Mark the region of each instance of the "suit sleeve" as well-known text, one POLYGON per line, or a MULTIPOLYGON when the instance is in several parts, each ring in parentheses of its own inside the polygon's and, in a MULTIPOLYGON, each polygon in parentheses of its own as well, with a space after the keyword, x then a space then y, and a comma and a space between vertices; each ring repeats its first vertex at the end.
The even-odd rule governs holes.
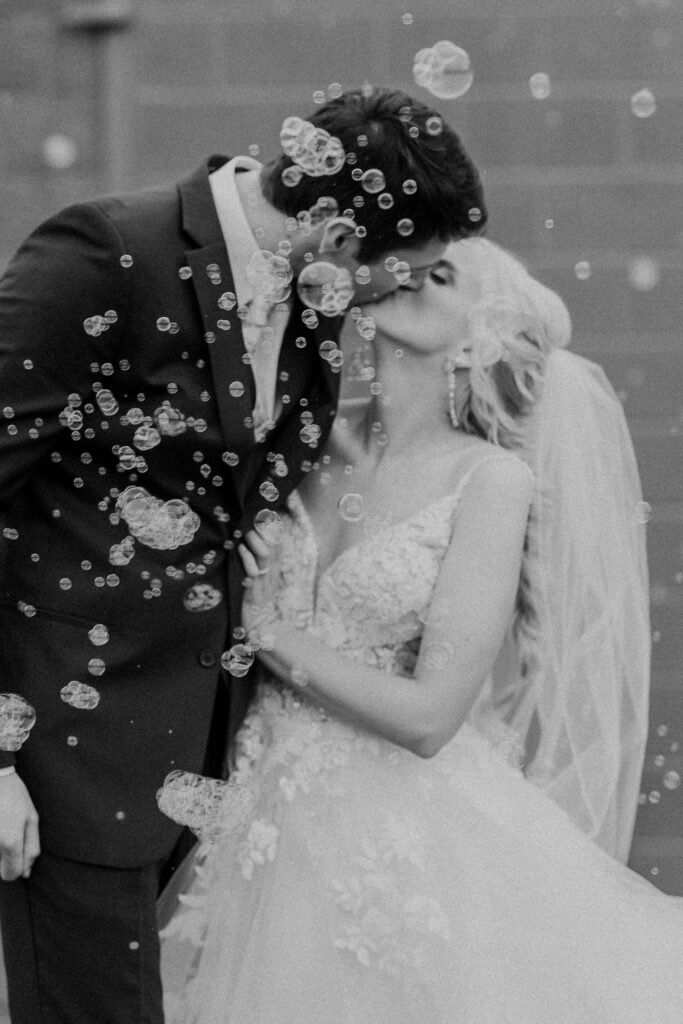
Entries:
MULTIPOLYGON (((0 282, 0 524, 15 495, 45 459, 66 427, 62 413, 71 395, 77 395, 84 402, 93 397, 91 363, 111 359, 126 318, 129 288, 120 257, 126 253, 117 231, 105 214, 93 203, 71 207, 42 224, 19 249, 0 282), (98 336, 97 332, 98 316, 108 325, 98 336)), ((13 753, 0 751, 0 768, 16 761, 13 753)))
POLYGON ((67 429, 60 417, 71 394, 93 398, 91 362, 113 358, 127 312, 129 286, 119 258, 124 254, 123 244, 112 222, 93 204, 71 207, 41 225, 18 250, 0 283, 0 511, 4 509, 54 443, 56 437, 67 429), (102 318, 107 327, 97 334, 98 318, 102 318))

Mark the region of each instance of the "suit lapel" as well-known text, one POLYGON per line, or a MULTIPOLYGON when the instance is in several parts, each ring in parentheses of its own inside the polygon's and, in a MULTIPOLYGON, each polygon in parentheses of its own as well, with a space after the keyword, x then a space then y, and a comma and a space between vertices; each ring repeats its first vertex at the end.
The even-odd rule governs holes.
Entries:
POLYGON ((277 507, 298 483, 305 471, 302 466, 315 461, 324 447, 337 408, 340 376, 320 354, 320 346, 325 339, 337 342, 343 319, 320 316, 318 326, 308 327, 300 320, 304 307, 296 296, 284 339, 278 367, 279 394, 289 397, 276 428, 255 448, 247 472, 241 479, 243 503, 246 507, 245 517, 248 521, 260 509, 268 506, 269 484, 274 484, 278 492, 271 506, 277 507), (305 410, 312 418, 312 424, 320 428, 321 434, 316 446, 307 442, 301 417, 305 410), (306 340, 304 348, 297 344, 297 338, 306 340))
POLYGON ((238 489, 242 491, 241 482, 246 471, 254 442, 253 429, 249 424, 254 404, 255 386, 251 369, 243 360, 245 350, 240 321, 233 302, 234 284, 226 248, 209 184, 208 174, 226 160, 220 157, 213 157, 179 187, 184 230, 197 245, 185 252, 187 264, 192 269, 192 283, 201 312, 210 360, 219 415, 227 450, 237 456, 238 460, 233 470, 238 489))
POLYGON ((280 497, 273 500, 278 505, 302 478, 302 464, 315 461, 327 438, 336 409, 339 389, 339 375, 320 354, 320 345, 327 339, 337 341, 343 318, 320 317, 317 326, 307 327, 300 318, 304 308, 296 295, 283 342, 279 363, 280 393, 289 397, 277 426, 262 443, 255 444, 251 418, 255 400, 255 382, 250 366, 243 361, 245 350, 240 320, 226 293, 234 295, 234 284, 226 248, 209 183, 208 174, 225 162, 226 157, 211 157, 207 163, 179 186, 184 230, 196 245, 185 252, 187 264, 192 270, 192 282, 203 320, 220 419, 227 449, 239 458, 232 471, 242 505, 250 504, 245 520, 269 503, 263 496, 267 484, 274 484, 280 497), (303 424, 300 417, 304 409, 313 415, 313 422, 322 429, 319 444, 313 446, 300 436, 303 424), (282 459, 269 461, 268 453, 281 455, 282 459), (297 345, 296 338, 305 338, 305 348, 297 345))

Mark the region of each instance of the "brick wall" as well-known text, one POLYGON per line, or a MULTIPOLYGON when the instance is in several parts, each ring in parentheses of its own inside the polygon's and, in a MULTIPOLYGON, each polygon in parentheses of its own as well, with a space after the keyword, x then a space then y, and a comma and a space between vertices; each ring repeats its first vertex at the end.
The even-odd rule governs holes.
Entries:
POLYGON ((624 401, 639 457, 646 496, 654 508, 649 534, 655 645, 651 732, 631 865, 665 890, 683 894, 683 790, 667 772, 682 772, 683 556, 683 366, 681 280, 683 265, 682 149, 683 121, 683 8, 671 0, 371 0, 137 0, 132 27, 107 36, 64 28, 56 0, 0 0, 0 264, 33 225, 62 204, 99 190, 148 184, 186 172, 207 152, 237 152, 257 144, 263 156, 271 155, 283 116, 311 109, 313 92, 335 82, 353 86, 368 80, 418 91, 410 81, 411 58, 417 49, 446 37, 465 47, 472 56, 476 80, 467 97, 439 104, 484 172, 491 214, 490 235, 517 252, 568 302, 575 325, 575 348, 602 362, 624 401), (656 111, 644 119, 632 113, 631 96, 645 87, 655 95, 656 111), (550 75, 551 95, 542 101, 532 97, 528 78, 539 71, 550 75), (590 262, 591 276, 580 281, 573 270, 578 261, 590 262))

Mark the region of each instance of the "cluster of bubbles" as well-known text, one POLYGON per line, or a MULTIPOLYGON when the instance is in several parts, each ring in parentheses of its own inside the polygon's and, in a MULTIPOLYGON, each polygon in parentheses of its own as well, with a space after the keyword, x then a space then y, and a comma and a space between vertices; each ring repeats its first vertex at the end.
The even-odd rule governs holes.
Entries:
POLYGON ((254 662, 255 657, 254 648, 249 644, 238 643, 232 646, 221 655, 221 665, 229 674, 236 678, 240 678, 246 675, 254 662))
POLYGON ((414 57, 413 66, 413 76, 415 83, 440 99, 455 99, 464 95, 472 85, 473 79, 470 58, 467 52, 450 41, 442 40, 430 47, 419 50, 414 57))
MULTIPOLYGON (((661 724, 657 727, 656 734, 659 740, 667 740, 668 744, 668 749, 666 753, 657 753, 653 759, 654 767, 660 770, 664 769, 661 779, 662 787, 669 792, 681 788, 681 774, 677 769, 667 767, 669 755, 674 755, 674 759, 678 759, 680 752, 680 744, 677 740, 668 743, 669 728, 666 724, 661 724)), ((655 805, 659 804, 662 798, 661 789, 655 788, 648 792, 641 792, 639 798, 639 805, 649 803, 655 805)), ((653 868, 653 874, 658 873, 653 868)))
POLYGON ((188 425, 184 414, 179 410, 170 406, 170 403, 163 405, 155 410, 153 419, 156 427, 160 435, 167 436, 176 436, 185 433, 188 425))
POLYGON ((119 495, 116 505, 132 536, 141 543, 149 547, 160 550, 174 549, 191 542, 200 524, 199 516, 181 499, 171 499, 167 501, 154 497, 142 487, 130 486, 119 495))
POLYGON ((246 268, 246 275, 258 299, 269 304, 275 304, 286 301, 290 294, 290 287, 293 276, 292 268, 288 257, 280 252, 274 253, 267 250, 261 250, 253 254, 246 268))
POLYGON ((76 680, 72 680, 60 690, 60 695, 62 700, 67 704, 77 709, 84 710, 92 710, 97 707, 101 699, 99 691, 95 688, 89 685, 76 680))
POLYGON ((203 842, 213 842, 240 829, 253 813, 256 795, 253 790, 235 782, 209 778, 191 772, 176 770, 167 775, 156 797, 158 806, 162 813, 177 823, 187 827, 203 842))
POLYGON ((0 750, 14 752, 20 749, 28 737, 30 731, 35 724, 36 716, 34 708, 22 697, 13 693, 2 693, 0 697, 0 750))
POLYGON ((183 597, 183 605, 186 610, 192 612, 202 612, 211 611, 220 604, 223 598, 221 591, 209 584, 205 583, 197 583, 190 587, 185 593, 183 597))
POLYGON ((88 632, 88 636, 91 642, 95 646, 105 646, 109 641, 109 631, 106 625, 101 623, 97 623, 88 632))
POLYGON ((115 310, 109 310, 103 315, 94 315, 85 319, 83 326, 86 334, 93 337, 98 337, 104 332, 109 329, 109 326, 115 324, 118 320, 118 316, 115 310))
POLYGON ((338 267, 326 261, 317 261, 304 266, 297 280, 297 290, 300 298, 305 305, 329 317, 342 316, 353 297, 354 287, 350 272, 346 267, 338 267))
MULTIPOLYGON (((314 177, 333 175, 339 172, 345 164, 346 156, 343 146, 339 139, 308 121, 296 116, 285 118, 280 133, 280 141, 283 151, 291 160, 301 173, 314 177)), ((285 184, 297 184, 296 180, 285 184)))
POLYGON ((116 566, 124 566, 130 563, 135 554, 135 543, 133 537, 127 536, 120 542, 115 543, 110 547, 109 556, 109 563, 116 566))

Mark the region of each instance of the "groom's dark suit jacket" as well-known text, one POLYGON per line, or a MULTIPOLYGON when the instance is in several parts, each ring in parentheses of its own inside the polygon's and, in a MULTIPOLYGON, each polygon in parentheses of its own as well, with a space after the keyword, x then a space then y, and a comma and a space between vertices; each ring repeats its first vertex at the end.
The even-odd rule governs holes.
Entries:
MULTIPOLYGON (((4 533, 0 583, 0 692, 18 692, 36 708, 36 726, 15 760, 39 811, 43 849, 72 859, 124 867, 153 862, 167 854, 180 830, 156 808, 155 793, 170 770, 220 771, 228 706, 233 734, 249 700, 250 678, 221 677, 220 655, 232 643, 242 597, 242 574, 234 543, 262 508, 277 508, 318 454, 301 436, 301 413, 312 413, 325 438, 334 414, 339 378, 318 352, 321 341, 337 337, 340 321, 322 318, 319 327, 306 327, 296 302, 278 364, 283 417, 264 443, 254 444, 250 420, 255 385, 245 354, 229 264, 207 177, 226 158, 214 158, 180 186, 102 198, 69 208, 42 225, 19 250, 0 285, 0 497, 4 533), (155 500, 184 500, 198 517, 196 533, 173 550, 135 540, 132 560, 123 565, 115 547, 131 532, 116 505, 119 494, 131 486, 143 487, 155 500), (72 681, 90 684, 100 693, 99 705, 87 711, 63 701, 60 691, 72 681), (208 585, 223 596, 212 610, 188 610, 184 598, 195 585, 208 585), (161 431, 161 442, 147 449, 135 431, 161 423, 168 432, 169 419, 184 417, 176 434, 161 431), (96 645, 89 633, 96 624, 107 626, 108 642, 96 645), (212 718, 214 725, 207 763, 205 757, 212 718)), ((1 754, 0 764, 12 763, 13 755, 1 754)))

